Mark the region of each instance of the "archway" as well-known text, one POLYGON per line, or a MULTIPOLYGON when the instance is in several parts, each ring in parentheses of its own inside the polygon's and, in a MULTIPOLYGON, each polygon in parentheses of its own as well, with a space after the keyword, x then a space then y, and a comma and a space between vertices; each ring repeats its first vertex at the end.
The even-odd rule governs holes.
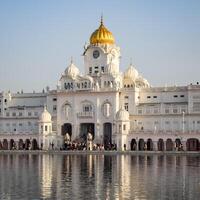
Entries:
POLYGON ((180 151, 182 147, 182 144, 180 139, 178 137, 175 141, 175 146, 176 150, 180 151))
POLYGON ((170 139, 168 138, 166 142, 166 151, 173 151, 173 144, 172 139, 170 139))
POLYGON ((187 151, 199 151, 199 140, 195 138, 191 138, 187 140, 186 147, 187 147, 187 151))
POLYGON ((25 150, 30 150, 31 146, 31 143, 29 139, 26 139, 25 144, 25 150))
POLYGON ((158 143, 158 151, 164 151, 164 143, 163 139, 159 139, 157 145, 158 143))
POLYGON ((19 139, 18 148, 19 150, 23 150, 24 148, 24 144, 22 139, 19 139))
POLYGON ((10 142, 10 150, 14 150, 16 148, 15 143, 13 139, 11 139, 10 142))
POLYGON ((133 151, 137 150, 137 143, 135 139, 132 139, 131 142, 131 150, 133 151))
POLYGON ((8 150, 8 143, 7 139, 4 139, 3 142, 3 150, 8 150))
POLYGON ((0 140, 0 150, 4 149, 3 148, 2 142, 0 140))
POLYGON ((72 132, 72 125, 70 123, 66 123, 62 125, 62 129, 61 134, 64 136, 68 133, 70 137, 71 140, 72 132))
POLYGON ((138 142, 139 147, 139 151, 143 151, 145 148, 145 144, 144 139, 139 139, 139 144, 138 142))
POLYGON ((148 151, 152 151, 153 149, 153 144, 152 139, 149 138, 147 141, 147 149, 148 151))
POLYGON ((93 141, 94 140, 95 134, 94 123, 81 123, 80 126, 80 137, 84 142, 88 139, 87 138, 88 133, 91 133, 93 137, 93 141))
POLYGON ((104 123, 103 126, 103 138, 104 148, 105 150, 109 150, 111 148, 112 140, 112 124, 110 123, 104 123))
POLYGON ((33 139, 32 142, 32 150, 38 150, 38 144, 36 139, 33 139))

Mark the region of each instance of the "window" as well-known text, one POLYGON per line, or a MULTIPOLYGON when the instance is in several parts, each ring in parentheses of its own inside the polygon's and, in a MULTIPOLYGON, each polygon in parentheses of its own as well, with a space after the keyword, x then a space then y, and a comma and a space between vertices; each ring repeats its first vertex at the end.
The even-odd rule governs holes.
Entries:
POLYGON ((148 99, 152 98, 150 97, 152 96, 147 96, 148 99))
POLYGON ((142 114, 142 109, 139 109, 138 112, 138 114, 142 114))
POLYGON ((92 111, 92 106, 90 105, 84 105, 83 108, 84 113, 85 112, 89 112, 92 111))
POLYGON ((15 111, 13 114, 12 112, 12 116, 16 116, 16 115, 15 111))
POLYGON ((101 72, 105 73, 104 72, 104 66, 101 66, 101 72))
POLYGON ((169 109, 165 109, 165 113, 168 114, 169 113, 169 109))
POLYGON ((128 99, 129 99, 129 96, 126 96, 123 98, 128 99))
POLYGON ((45 131, 49 130, 48 129, 48 126, 46 124, 45 126, 45 131))
POLYGON ((153 98, 157 98, 157 96, 153 96, 153 98))
POLYGON ((19 123, 19 126, 22 127, 22 123, 19 123))
POLYGON ((8 113, 7 111, 6 116, 9 117, 10 115, 9 111, 8 113))
POLYGON ((140 96, 138 96, 138 99, 140 99, 140 96))
POLYGON ((124 123, 123 128, 123 130, 126 130, 126 125, 124 123))
POLYGON ((92 71, 92 67, 89 67, 89 72, 91 75, 92 71))
POLYGON ((4 102, 7 103, 7 99, 4 99, 4 102))
POLYGON ((174 95, 174 98, 177 98, 178 96, 179 95, 174 95))
POLYGON ((173 113, 178 113, 178 109, 174 108, 173 111, 173 113))
POLYGON ((57 106, 55 105, 53 105, 53 110, 54 112, 57 111, 57 106))
POLYGON ((183 98, 184 96, 185 95, 181 95, 179 96, 183 98))
POLYGON ((128 110, 128 103, 125 103, 124 106, 124 108, 127 112, 128 110))
POLYGON ((19 112, 19 116, 22 116, 22 112, 19 112))
POLYGON ((31 126, 32 125, 31 122, 28 122, 28 126, 31 126))
POLYGON ((31 116, 31 112, 28 112, 28 116, 31 116))
POLYGON ((200 102, 193 102, 193 111, 196 112, 200 112, 200 102))
POLYGON ((38 112, 34 112, 34 116, 38 116, 38 112))
POLYGON ((54 103, 56 100, 57 102, 57 98, 53 98, 54 103))

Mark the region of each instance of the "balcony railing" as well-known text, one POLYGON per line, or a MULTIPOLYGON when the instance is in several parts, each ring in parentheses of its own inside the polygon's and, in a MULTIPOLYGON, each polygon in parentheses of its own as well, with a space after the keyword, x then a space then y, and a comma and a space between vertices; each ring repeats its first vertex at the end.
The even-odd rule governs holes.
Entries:
POLYGON ((90 111, 88 112, 78 112, 77 115, 79 118, 92 118, 94 116, 94 112, 90 111))

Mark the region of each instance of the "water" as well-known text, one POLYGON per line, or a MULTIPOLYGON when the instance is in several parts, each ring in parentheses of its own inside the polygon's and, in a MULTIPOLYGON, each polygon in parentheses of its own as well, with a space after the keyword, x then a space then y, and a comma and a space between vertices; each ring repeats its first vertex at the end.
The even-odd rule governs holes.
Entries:
POLYGON ((200 199, 200 156, 162 155, 108 155, 62 155, 56 154, 52 155, 46 154, 42 155, 24 154, 0 154, 0 199, 15 199, 13 200, 34 199, 87 199, 91 200, 96 199, 141 199, 145 200, 174 199, 181 199, 190 200, 200 199))

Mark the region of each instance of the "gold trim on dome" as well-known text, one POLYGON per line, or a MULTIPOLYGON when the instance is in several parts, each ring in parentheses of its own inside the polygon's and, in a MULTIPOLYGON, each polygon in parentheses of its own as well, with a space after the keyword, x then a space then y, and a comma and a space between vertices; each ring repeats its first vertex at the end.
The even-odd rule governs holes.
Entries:
POLYGON ((105 27, 103 23, 103 19, 101 17, 101 23, 98 29, 93 32, 90 38, 90 44, 114 44, 115 42, 115 40, 113 34, 105 27))

